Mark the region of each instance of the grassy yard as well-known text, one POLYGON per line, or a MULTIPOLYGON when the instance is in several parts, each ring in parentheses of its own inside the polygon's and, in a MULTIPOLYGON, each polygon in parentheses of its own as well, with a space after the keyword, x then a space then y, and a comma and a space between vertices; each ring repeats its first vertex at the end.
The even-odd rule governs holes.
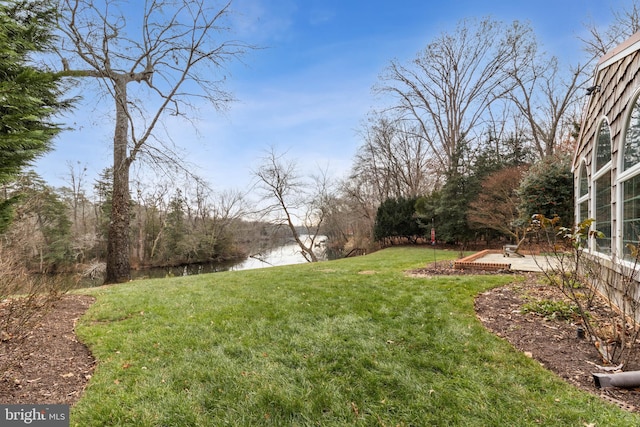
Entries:
MULTIPOLYGON (((390 426, 603 426, 640 424, 640 419, 567 385, 498 338, 484 330, 474 316, 473 299, 478 292, 515 280, 512 276, 453 276, 428 279, 406 277, 403 270, 420 267, 433 260, 433 250, 421 248, 388 249, 363 257, 320 263, 136 282, 89 291, 99 299, 78 325, 78 332, 100 363, 82 399, 72 410, 71 425, 78 426, 390 426)), ((438 252, 439 259, 454 258, 455 252, 438 252)))

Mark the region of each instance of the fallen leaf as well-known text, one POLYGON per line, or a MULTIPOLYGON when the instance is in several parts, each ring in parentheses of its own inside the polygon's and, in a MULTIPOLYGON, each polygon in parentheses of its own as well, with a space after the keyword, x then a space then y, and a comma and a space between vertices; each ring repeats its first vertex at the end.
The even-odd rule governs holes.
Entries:
POLYGON ((352 411, 354 412, 356 416, 359 416, 359 409, 355 403, 356 402, 351 402, 352 411))
POLYGON ((69 378, 74 376, 74 373, 73 373, 69 372, 71 373, 61 374, 61 376, 65 378, 69 378))

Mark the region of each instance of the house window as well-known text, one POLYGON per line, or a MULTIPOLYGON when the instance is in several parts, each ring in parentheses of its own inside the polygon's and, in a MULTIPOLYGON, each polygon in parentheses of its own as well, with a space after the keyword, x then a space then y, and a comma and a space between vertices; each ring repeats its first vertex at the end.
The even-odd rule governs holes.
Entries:
POLYGON ((595 169, 593 175, 594 209, 595 229, 603 235, 596 237, 595 251, 605 254, 611 254, 612 244, 612 232, 611 228, 612 224, 611 199, 612 194, 611 187, 611 133, 609 125, 605 117, 601 122, 596 140, 596 148, 594 154, 594 163, 595 169))
POLYGON ((631 258, 631 250, 630 245, 637 246, 640 234, 640 175, 635 175, 623 183, 623 223, 622 227, 623 251, 625 258, 631 258))
POLYGON ((589 218, 589 198, 588 179, 586 165, 583 163, 580 168, 580 176, 578 184, 578 204, 577 217, 579 224, 589 218))
POLYGON ((600 126, 597 139, 596 159, 595 163, 597 171, 600 170, 607 165, 607 164, 611 159, 611 134, 609 125, 605 119, 603 119, 600 126))
POLYGON ((640 234, 640 101, 637 93, 635 100, 631 103, 632 107, 629 116, 627 126, 625 133, 624 145, 621 166, 622 170, 619 181, 621 186, 622 204, 621 208, 622 222, 621 228, 622 240, 622 253, 625 259, 632 259, 632 252, 629 245, 637 246, 640 234))
POLYGON ((611 208, 611 176, 610 171, 605 171, 607 172, 595 181, 595 206, 596 230, 603 234, 596 238, 596 250, 601 253, 611 254, 611 225, 612 221, 611 208))
POLYGON ((624 154, 623 170, 625 171, 640 163, 640 101, 637 95, 629 117, 629 120, 625 135, 624 154))

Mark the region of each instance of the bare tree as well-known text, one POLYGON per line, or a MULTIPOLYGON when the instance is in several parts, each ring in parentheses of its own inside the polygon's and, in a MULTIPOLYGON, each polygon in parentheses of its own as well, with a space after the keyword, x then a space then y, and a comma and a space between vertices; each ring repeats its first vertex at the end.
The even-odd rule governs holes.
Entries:
POLYGON ((75 165, 69 161, 67 164, 69 174, 66 181, 70 188, 61 188, 57 190, 63 194, 68 193, 67 199, 71 213, 73 240, 73 248, 76 260, 82 264, 85 260, 86 252, 94 245, 97 240, 94 227, 95 219, 93 215, 92 205, 87 196, 85 187, 86 181, 87 167, 78 162, 75 165))
POLYGON ((350 176, 340 183, 339 190, 340 198, 344 205, 344 215, 346 218, 342 221, 344 224, 344 239, 348 243, 342 248, 345 250, 360 249, 370 249, 373 244, 373 232, 377 209, 381 202, 376 186, 372 179, 371 175, 360 172, 357 167, 354 167, 350 176))
POLYGON ((76 169, 73 164, 67 161, 67 165, 69 172, 68 180, 67 182, 71 188, 71 194, 72 198, 71 202, 72 206, 72 213, 74 228, 82 227, 80 232, 83 233, 86 231, 86 211, 85 207, 86 197, 84 188, 87 168, 86 166, 80 167, 80 163, 78 161, 76 169), (80 215, 81 218, 77 217, 80 215))
POLYGON ((529 135, 537 154, 541 158, 554 155, 558 149, 562 149, 571 138, 575 123, 579 122, 578 114, 581 91, 588 79, 587 71, 591 68, 588 62, 567 68, 561 66, 557 57, 541 52, 532 29, 524 27, 520 33, 520 37, 511 39, 512 54, 510 55, 511 61, 506 67, 510 79, 506 80, 506 88, 512 89, 505 92, 508 98, 516 108, 515 113, 526 120, 529 135))
POLYGON ((507 65, 512 61, 513 53, 511 40, 516 39, 525 28, 517 22, 507 28, 494 20, 484 19, 480 21, 466 20, 460 22, 454 32, 442 34, 432 42, 407 66, 393 60, 383 76, 378 92, 392 95, 398 102, 392 107, 401 117, 414 123, 418 130, 418 136, 424 139, 437 163, 440 174, 445 174, 456 168, 460 144, 472 139, 474 129, 480 124, 492 103, 502 97, 510 88, 505 86, 507 65))
POLYGON ((213 255, 236 256, 237 252, 233 236, 242 218, 247 211, 244 194, 240 191, 230 190, 219 193, 214 192, 206 183, 201 181, 194 186, 191 181, 190 186, 184 190, 186 202, 185 206, 192 244, 193 253, 203 252, 213 255))
POLYGON ((246 198, 245 194, 237 190, 227 190, 216 194, 211 209, 209 213, 213 221, 212 223, 213 231, 211 234, 214 238, 225 235, 235 235, 238 227, 242 219, 248 210, 246 198))
POLYGON ((613 48, 640 30, 640 6, 637 0, 633 0, 629 8, 612 7, 613 22, 607 27, 603 29, 598 26, 595 22, 584 24, 589 34, 587 37, 579 37, 584 44, 584 49, 590 56, 592 60, 597 60, 613 48))
POLYGON ((135 209, 134 214, 136 221, 137 237, 133 253, 135 262, 152 264, 160 242, 166 227, 166 217, 168 209, 169 195, 173 188, 173 183, 165 179, 155 179, 152 186, 147 185, 137 178, 132 182, 134 189, 135 209))
POLYGON ((267 204, 262 208, 262 213, 267 216, 273 216, 273 220, 279 225, 287 226, 294 240, 299 247, 301 253, 307 261, 315 262, 319 260, 317 254, 313 250, 322 225, 327 213, 326 202, 331 197, 329 183, 326 172, 311 178, 311 182, 299 174, 296 163, 285 158, 285 154, 280 154, 272 147, 262 159, 262 164, 252 173, 257 181, 257 186, 262 192, 262 201, 267 204), (304 238, 299 231, 300 227, 305 229, 308 238, 304 238))
POLYGON ((411 198, 418 197, 432 190, 435 185, 435 174, 430 165, 431 158, 428 147, 424 139, 418 136, 419 132, 403 121, 381 116, 372 119, 365 127, 363 133, 363 142, 356 155, 353 174, 360 176, 364 175, 374 188, 379 202, 391 198, 406 197, 411 198))
POLYGON ((122 8, 129 2, 117 0, 60 0, 60 27, 64 37, 61 51, 64 75, 75 77, 92 77, 99 80, 101 89, 115 102, 115 121, 113 143, 113 192, 107 254, 106 283, 122 282, 130 279, 130 209, 129 170, 135 160, 142 156, 154 162, 175 161, 172 157, 172 150, 154 133, 166 115, 186 116, 196 100, 204 100, 217 109, 226 108, 232 97, 222 89, 224 64, 236 59, 251 47, 239 42, 219 40, 220 34, 227 31, 227 17, 230 11, 230 2, 219 8, 211 8, 209 0, 147 0, 140 11, 127 15, 122 8), (130 83, 139 83, 134 88, 130 83))
POLYGON ((438 175, 439 168, 425 139, 419 136, 419 130, 411 123, 382 114, 375 114, 363 125, 361 133, 362 143, 357 152, 349 175, 339 186, 340 197, 333 200, 330 204, 330 218, 332 234, 331 245, 339 241, 345 242, 342 248, 347 254, 352 250, 363 252, 373 247, 373 228, 378 207, 384 201, 390 198, 415 198, 428 193, 439 186, 438 175))

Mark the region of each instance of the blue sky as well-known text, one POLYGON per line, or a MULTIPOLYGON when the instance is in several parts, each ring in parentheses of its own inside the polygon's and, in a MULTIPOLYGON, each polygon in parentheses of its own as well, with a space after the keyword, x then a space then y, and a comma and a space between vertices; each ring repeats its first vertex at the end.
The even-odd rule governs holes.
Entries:
MULTIPOLYGON (((628 5, 630 0, 595 1, 589 0, 540 0, 534 1, 502 0, 234 0, 234 37, 265 48, 247 53, 242 62, 232 65, 227 86, 237 100, 226 113, 203 109, 194 125, 171 121, 165 123, 195 172, 204 178, 217 190, 235 189, 246 190, 251 184, 251 170, 256 168, 265 150, 272 146, 298 162, 302 172, 326 168, 333 177, 343 177, 348 171, 357 148, 361 142, 358 132, 369 111, 381 102, 371 91, 390 60, 411 61, 418 51, 443 31, 452 31, 458 21, 464 18, 489 16, 507 22, 518 20, 530 22, 544 48, 557 56, 575 61, 581 57, 581 46, 577 36, 584 32, 583 23, 594 21, 605 27, 610 21, 612 8, 628 5)), ((87 180, 93 181, 101 170, 110 165, 112 126, 90 95, 67 121, 72 128, 56 138, 54 150, 39 160, 33 168, 53 186, 67 185, 70 164, 87 166, 87 180)))

